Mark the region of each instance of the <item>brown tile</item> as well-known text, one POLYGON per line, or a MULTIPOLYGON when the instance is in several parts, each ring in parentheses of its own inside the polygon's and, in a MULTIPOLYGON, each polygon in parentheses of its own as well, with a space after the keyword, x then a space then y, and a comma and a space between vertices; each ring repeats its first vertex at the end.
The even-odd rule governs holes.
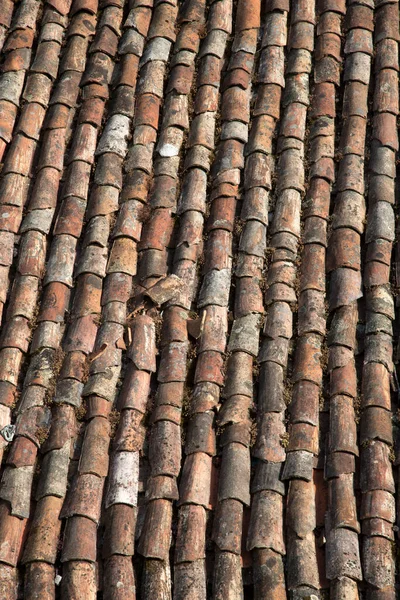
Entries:
POLYGON ((81 160, 90 164, 92 164, 94 160, 94 156, 96 145, 97 133, 95 128, 91 125, 87 123, 84 123, 79 126, 75 135, 73 144, 69 156, 69 161, 74 160, 81 160))
POLYGON ((25 568, 25 573, 24 590, 26 595, 34 600, 36 600, 40 598, 44 600, 51 600, 54 593, 54 588, 55 570, 54 566, 44 562, 33 562, 27 564, 25 568))
POLYGON ((150 596, 158 597, 163 594, 166 588, 165 582, 168 581, 167 589, 169 594, 170 587, 169 578, 170 568, 168 562, 152 558, 144 561, 144 566, 142 584, 143 593, 147 597, 152 597, 150 596))
POLYGON ((371 58, 369 55, 362 53, 355 53, 349 55, 345 63, 344 82, 360 82, 367 86, 369 82, 369 78, 371 63, 371 58))
POLYGON ((348 54, 356 52, 361 52, 372 55, 373 51, 373 47, 372 34, 364 28, 356 28, 350 30, 347 34, 344 49, 344 53, 348 54))
POLYGON ((184 386, 184 382, 169 382, 161 383, 158 387, 156 399, 159 406, 165 404, 178 407, 181 407, 182 403, 182 399, 184 386))
MULTIPOLYGON (((183 342, 187 340, 188 333, 189 321, 187 312, 179 307, 172 305, 165 311, 161 335, 161 343, 163 346, 174 341, 183 342)), ((194 324, 194 321, 190 322, 194 324)))
POLYGON ((390 445, 393 445, 393 435, 391 425, 391 413, 379 407, 369 407, 364 410, 361 419, 361 433, 360 440, 361 444, 366 443, 367 440, 376 439, 383 441, 390 445))
POLYGON ((68 305, 70 295, 70 291, 68 287, 62 283, 55 282, 51 282, 45 289, 38 320, 48 320, 58 322, 62 322, 68 305))
POLYGON ((263 313, 263 308, 262 293, 256 278, 244 277, 237 280, 237 292, 235 300, 235 313, 237 317, 242 317, 251 313, 263 313))
POLYGON ((124 598, 128 598, 135 594, 135 580, 132 562, 130 557, 115 555, 107 560, 104 566, 104 580, 103 578, 104 592, 105 596, 123 599, 124 598))
POLYGON ((97 330, 97 325, 95 315, 87 315, 78 318, 73 321, 68 331, 68 334, 65 341, 65 352, 74 351, 80 351, 89 354, 93 351, 97 330))
POLYGON ((76 198, 73 196, 69 196, 63 203, 55 225, 54 231, 55 235, 59 235, 63 234, 79 238, 81 234, 83 225, 83 220, 85 212, 85 203, 80 198, 76 198))
POLYGON ((68 517, 75 515, 81 515, 91 519, 97 523, 99 522, 103 489, 104 480, 96 475, 92 474, 83 474, 76 477, 68 492, 67 497, 62 509, 61 518, 68 517))
POLYGON ((0 384, 0 403, 6 407, 11 407, 15 403, 15 399, 16 387, 15 385, 7 381, 2 381, 0 384))
POLYGON ((136 273, 137 254, 136 243, 132 240, 128 238, 117 238, 113 243, 107 267, 107 273, 124 273, 130 275, 135 275, 136 273))
POLYGON ((161 499, 154 500, 147 505, 144 525, 138 548, 139 553, 148 558, 155 558, 165 560, 168 558, 170 543, 170 531, 172 516, 172 506, 171 501, 161 499))
POLYGON ((216 444, 215 433, 213 428, 214 422, 214 417, 211 412, 194 414, 191 418, 188 425, 187 436, 185 447, 185 453, 188 455, 197 452, 203 452, 212 456, 216 454, 216 444))
POLYGON ((361 287, 360 274, 356 271, 346 268, 341 268, 334 271, 331 276, 331 291, 329 303, 331 311, 341 306, 350 304, 362 296, 361 287))
POLYGON ((375 72, 379 72, 381 69, 388 68, 392 68, 396 70, 399 68, 398 55, 396 51, 397 46, 397 42, 393 39, 382 39, 377 46, 378 50, 375 62, 375 72))
POLYGON ((285 428, 282 419, 282 415, 279 413, 266 413, 260 421, 258 427, 257 440, 253 452, 254 455, 261 459, 276 462, 283 462, 285 459, 285 451, 281 443, 282 440, 285 433, 285 428))
POLYGON ((342 575, 358 580, 362 579, 361 568, 358 544, 358 537, 356 533, 344 528, 331 529, 328 540, 332 553, 328 556, 327 565, 327 575, 329 579, 335 579, 342 575), (346 553, 342 552, 346 547, 346 553))
POLYGON ((97 584, 96 565, 91 562, 77 560, 73 560, 63 565, 63 579, 61 584, 63 592, 66 598, 70 598, 82 593, 87 597, 94 596, 97 592, 97 584))
POLYGON ((239 555, 241 551, 243 518, 243 505, 236 500, 225 500, 218 504, 214 522, 213 539, 220 550, 231 552, 239 555))
POLYGON ((211 492, 212 457, 206 454, 197 452, 188 456, 184 463, 181 479, 180 488, 180 504, 195 504, 200 505, 207 509, 211 508, 212 495, 211 492))
POLYGON ((0 567, 0 592, 4 600, 13 600, 17 596, 18 592, 18 574, 15 568, 5 564, 1 562, 0 567))
POLYGON ((241 561, 240 557, 229 552, 218 552, 216 556, 214 576, 214 595, 217 600, 221 600, 227 597, 231 590, 235 595, 240 594, 243 586, 241 574, 241 561))
POLYGON ((106 558, 114 554, 129 556, 134 555, 134 540, 136 520, 136 508, 122 504, 117 504, 110 507, 107 513, 105 539, 105 544, 102 555, 106 558))
POLYGON ((178 563, 192 561, 205 558, 206 528, 206 511, 202 506, 190 505, 183 505, 179 511, 179 521, 177 535, 178 542, 175 552, 175 562, 178 563))
POLYGON ((3 7, 2 5, 2 10, 0 18, 0 24, 8 28, 10 26, 14 8, 14 3, 10 0, 5 0, 3 7))
POLYGON ((112 408, 109 401, 99 396, 92 395, 86 399, 86 412, 85 416, 88 421, 96 416, 108 418, 110 414, 112 408))
POLYGON ((285 409, 286 404, 285 403, 283 391, 283 369, 281 365, 271 361, 261 363, 260 368, 259 385, 260 395, 259 406, 260 414, 271 411, 275 411, 279 412, 285 409))
MULTIPOLYGON (((74 35, 69 38, 69 42, 64 53, 61 58, 59 72, 64 73, 70 71, 75 71, 80 73, 84 73, 86 62, 86 55, 88 44, 87 34, 88 29, 84 23, 79 23, 77 19, 75 19, 73 24, 72 29, 76 31, 83 32, 84 36, 78 35, 74 35)), ((86 21, 90 25, 90 21, 86 21)))
POLYGON ((334 88, 335 90, 334 83, 318 83, 315 88, 314 99, 315 97, 315 103, 311 109, 311 115, 314 117, 324 116, 328 116, 334 118, 336 114, 335 104, 334 100, 335 96, 334 88))
POLYGON ((57 200, 57 196, 60 177, 60 172, 56 169, 52 167, 45 167, 39 171, 36 177, 29 206, 33 210, 38 209, 55 208, 57 200))
POLYGON ((110 28, 104 25, 97 33, 95 38, 93 42, 90 47, 90 52, 103 52, 111 57, 112 57, 116 54, 118 43, 118 37, 116 33, 110 28))
POLYGON ((20 557, 20 553, 25 530, 27 523, 27 519, 21 519, 10 514, 10 510, 6 502, 2 501, 0 505, 1 519, 0 518, 1 536, 3 542, 0 547, 0 555, 2 563, 15 567, 20 557))
POLYGON ((315 426, 305 423, 298 423, 291 426, 289 430, 289 442, 288 451, 306 451, 317 455, 319 450, 318 437, 318 430, 315 426))
POLYGON ((27 410, 21 413, 21 414, 18 418, 16 425, 16 432, 20 435, 24 435, 29 438, 39 446, 40 442, 39 438, 40 436, 39 432, 48 428, 49 424, 49 413, 48 408, 40 406, 34 406, 27 410))
POLYGON ((329 10, 320 14, 316 30, 318 37, 322 36, 326 33, 335 33, 341 36, 341 21, 340 14, 329 10))
POLYGON ((180 427, 174 423, 167 421, 158 421, 152 426, 149 453, 149 458, 153 475, 167 475, 177 477, 180 471, 181 456, 180 437, 180 427))
POLYGON ((389 591, 394 588, 395 566, 392 550, 392 542, 384 537, 372 536, 367 539, 364 547, 363 564, 365 580, 371 585, 381 588, 389 587, 389 591), (378 568, 380 564, 384 568, 378 568))
POLYGON ((150 500, 162 498, 170 500, 178 500, 179 496, 177 484, 176 479, 166 476, 158 476, 154 477, 150 477, 147 481, 146 498, 149 502, 150 500))
POLYGON ((88 123, 96 127, 100 127, 104 111, 104 100, 101 98, 90 98, 84 102, 79 112, 79 123, 88 123))
POLYGON ((169 247, 171 242, 171 237, 174 223, 172 217, 170 209, 158 209, 153 212, 150 218, 146 223, 146 227, 139 245, 139 249, 152 248, 162 250, 166 247, 169 247))
POLYGON ((359 234, 350 229, 341 228, 343 229, 336 229, 331 235, 329 242, 329 247, 327 255, 327 265, 326 267, 328 272, 341 267, 349 267, 359 271, 361 267, 360 256, 360 238, 359 234))
POLYGON ((376 489, 386 490, 394 494, 394 487, 392 470, 392 466, 389 459, 389 454, 390 450, 388 445, 380 441, 372 441, 364 450, 361 455, 361 489, 366 492, 376 489))
POLYGON ((219 385, 223 385, 224 378, 223 375, 223 358, 219 352, 208 351, 200 354, 197 361, 195 376, 195 384, 204 381, 215 383, 219 385))
POLYGON ((7 142, 11 142, 13 127, 17 114, 17 107, 12 103, 5 100, 0 102, 1 111, 0 132, 1 138, 7 142))
POLYGON ((90 563, 96 562, 96 540, 97 526, 92 520, 79 516, 68 518, 65 531, 61 559, 64 563, 76 560, 87 561, 90 563))
POLYGON ((247 90, 243 90, 238 87, 233 87, 225 90, 223 97, 223 104, 221 116, 222 120, 237 120, 248 124, 249 118, 249 98, 247 90))
POLYGON ((387 4, 383 4, 376 13, 376 19, 374 37, 375 44, 385 38, 390 38, 399 41, 399 31, 395 24, 398 14, 398 6, 387 4))
POLYGON ((23 28, 19 29, 16 29, 10 33, 5 44, 4 43, 3 50, 5 52, 10 52, 10 51, 22 48, 32 48, 35 33, 33 29, 27 28, 23 28))
POLYGON ((129 350, 129 356, 137 368, 142 370, 154 372, 155 370, 155 357, 156 353, 155 342, 155 328, 154 323, 150 317, 144 315, 140 315, 133 321, 132 332, 133 342, 129 350))
POLYGON ((130 296, 132 284, 132 278, 127 274, 119 272, 114 273, 110 273, 105 280, 102 298, 102 305, 103 305, 111 301, 116 301, 127 302, 130 296))
POLYGON ((125 236, 132 237, 135 241, 139 241, 142 229, 141 216, 143 205, 138 200, 129 200, 123 203, 119 212, 113 233, 113 237, 125 236))
POLYGON ((14 137, 14 142, 10 147, 10 151, 7 155, 4 165, 2 173, 17 173, 26 176, 30 176, 31 174, 33 163, 33 158, 36 146, 36 142, 20 134, 14 137))
POLYGON ((377 518, 385 520, 391 523, 395 521, 395 507, 393 495, 386 491, 382 490, 374 490, 363 494, 362 498, 361 513, 360 515, 361 519, 366 519, 377 518))
POLYGON ((398 114, 399 108, 399 101, 397 91, 392 89, 393 82, 396 77, 396 72, 391 69, 382 69, 377 76, 377 83, 375 86, 373 108, 375 111, 384 112, 389 112, 394 114, 398 114))
POLYGON ((261 597, 271 593, 276 600, 285 600, 286 594, 282 556, 270 549, 256 549, 252 555, 253 559, 254 579, 255 593, 261 597))
POLYGON ((149 391, 149 387, 150 377, 148 372, 138 370, 133 366, 128 366, 127 372, 124 380, 119 399, 121 408, 133 408, 139 411, 143 414, 145 413, 149 391))
POLYGON ((18 436, 14 441, 10 449, 9 453, 7 457, 7 464, 13 465, 15 467, 32 466, 35 464, 37 452, 37 446, 30 440, 26 437, 18 436))
POLYGON ((390 148, 394 150, 398 150, 398 138, 395 132, 395 115, 387 112, 382 112, 374 116, 373 125, 373 137, 378 140, 381 144, 390 148))
POLYGON ((82 92, 82 97, 84 101, 91 98, 101 98, 106 101, 109 97, 109 89, 107 84, 94 82, 89 84, 85 85, 82 92))
POLYGON ((93 314, 99 314, 101 311, 101 301, 102 285, 101 278, 90 273, 85 273, 79 277, 76 286, 72 313, 76 316, 81 316, 93 314))
POLYGON ((216 112, 218 107, 218 89, 212 85, 205 84, 199 88, 196 94, 195 101, 194 110, 195 114, 200 114, 208 111, 212 112, 216 112))
POLYGON ((63 499, 52 496, 46 496, 39 501, 36 507, 34 518, 30 528, 27 543, 25 547, 23 558, 23 563, 28 563, 32 561, 42 561, 54 564, 56 557, 60 531, 61 527, 61 521, 59 521, 59 517, 63 499))
POLYGON ((7 143, 4 140, 0 138, 0 159, 2 160, 7 147, 7 143))
POLYGON ((31 72, 41 73, 47 75, 52 79, 56 78, 58 70, 60 48, 60 44, 54 41, 46 41, 39 44, 34 60, 31 66, 31 72))
POLYGON ((373 12, 370 7, 361 5, 352 5, 346 13, 345 24, 347 30, 353 29, 357 29, 361 28, 366 30, 373 31, 373 12))
POLYGON ((377 285, 385 285, 389 280, 390 274, 389 276, 390 270, 389 266, 376 261, 373 261, 366 264, 365 267, 364 278, 366 287, 377 285))
POLYGON ((43 450, 47 452, 54 449, 59 449, 63 447, 67 441, 74 437, 76 433, 76 421, 74 409, 72 406, 64 405, 60 405, 55 408, 49 436, 46 441, 43 450))
POLYGON ((108 454, 110 424, 108 419, 98 417, 90 421, 86 429, 81 456, 79 463, 78 469, 81 474, 87 473, 91 473, 100 477, 104 477, 107 475, 109 459, 108 454))
POLYGON ((68 0, 51 0, 50 4, 62 15, 67 15, 69 11, 70 8, 68 0))

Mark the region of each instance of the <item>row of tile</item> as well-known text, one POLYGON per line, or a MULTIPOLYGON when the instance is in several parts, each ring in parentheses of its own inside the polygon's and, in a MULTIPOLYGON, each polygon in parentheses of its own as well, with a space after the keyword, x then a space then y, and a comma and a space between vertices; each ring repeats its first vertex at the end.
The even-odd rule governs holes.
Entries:
MULTIPOLYGON (((209 156, 214 144, 214 125, 216 116, 219 82, 215 75, 221 70, 225 45, 230 31, 230 22, 227 18, 231 9, 230 4, 217 2, 211 6, 208 22, 208 33, 200 50, 198 69, 197 91, 194 101, 194 115, 188 138, 189 149, 178 210, 180 220, 177 229, 177 239, 174 259, 173 274, 186 282, 186 288, 174 295, 164 313, 161 362, 158 377, 158 392, 156 398, 156 410, 160 409, 160 420, 153 430, 150 442, 150 461, 152 469, 151 483, 159 473, 160 459, 170 477, 176 478, 180 467, 180 458, 177 454, 180 437, 179 429, 181 404, 184 399, 184 383, 188 350, 186 323, 190 306, 196 290, 196 267, 201 251, 201 239, 206 202, 206 174, 209 168, 209 156), (161 447, 161 457, 156 456, 161 447), (152 461, 152 455, 158 459, 152 461)), ((209 508, 211 458, 209 451, 212 415, 208 413, 206 421, 207 431, 194 418, 189 425, 186 463, 183 469, 180 497, 179 517, 175 551, 174 588, 174 597, 179 598, 187 597, 187 593, 206 594, 207 577, 205 569, 206 521, 206 509, 209 508), (204 442, 208 451, 203 454, 204 442)), ((138 549, 145 555, 163 559, 163 563, 147 560, 145 567, 145 590, 147 594, 155 591, 160 594, 163 581, 168 580, 168 565, 169 531, 171 524, 171 500, 176 498, 165 488, 167 495, 150 503, 147 507, 144 534, 138 549), (154 523, 159 525, 158 531, 163 533, 162 546, 151 538, 154 523)), ((201 318, 204 328, 201 340, 210 343, 205 334, 206 321, 201 318)), ((198 379, 204 378, 206 372, 204 368, 198 379)), ((229 68, 232 72, 236 66, 233 61, 229 68)), ((163 592, 167 598, 169 591, 163 587, 163 592)))
MULTIPOLYGON (((343 110, 345 121, 339 146, 343 154, 339 167, 333 218, 333 227, 328 246, 327 269, 330 274, 330 310, 333 316, 328 341, 329 348, 328 369, 330 376, 330 412, 329 455, 326 468, 330 489, 330 503, 327 521, 327 576, 332 579, 336 593, 351 598, 358 598, 357 580, 362 579, 358 537, 359 528, 354 490, 355 458, 358 454, 355 403, 358 394, 355 357, 358 310, 358 299, 362 297, 360 253, 360 236, 363 232, 364 200, 364 159, 368 88, 372 49, 373 7, 355 3, 351 7, 350 19, 346 34, 345 95, 343 110), (348 208, 344 214, 343 205, 351 203, 353 216, 348 208), (347 43, 358 38, 358 45, 347 43), (363 62, 362 72, 359 67, 363 62)), ((379 490, 379 484, 374 478, 375 453, 379 454, 382 472, 388 472, 389 448, 383 450, 373 436, 365 438, 363 424, 360 438, 362 450, 360 481, 362 493, 361 519, 367 519, 366 524, 363 552, 364 579, 374 588, 383 587, 376 571, 376 556, 371 555, 372 548, 376 547, 386 572, 384 597, 391 597, 394 592, 390 562, 391 550, 385 549, 385 540, 378 538, 379 528, 374 529, 375 520, 371 518, 371 509, 376 500, 375 490, 379 490)), ((368 221, 373 230, 379 210, 378 227, 387 225, 387 219, 381 215, 380 191, 382 178, 386 176, 391 160, 394 167, 394 154, 379 141, 384 128, 378 127, 375 114, 372 140, 370 166, 373 175, 370 179, 368 221), (382 152, 388 162, 382 169, 382 152)), ((375 75, 380 83, 392 77, 386 61, 397 60, 397 44, 390 31, 385 35, 385 22, 380 11, 384 14, 397 9, 395 4, 379 6, 376 13, 375 43, 383 42, 385 58, 379 53, 375 62, 375 75), (386 52, 386 46, 393 49, 386 52)), ((371 382, 365 387, 365 374, 381 378, 380 337, 379 325, 370 323, 367 316, 366 333, 375 334, 371 339, 370 353, 364 354, 363 385, 368 397, 372 392, 371 382)), ((379 280, 371 280, 367 283, 366 310, 376 312, 376 299, 386 292, 375 287, 379 280)), ((380 251, 371 246, 367 249, 366 278, 371 268, 379 278, 383 267, 372 263, 380 251)), ((370 420, 370 426, 376 426, 380 419, 391 422, 389 413, 380 412, 373 408, 360 418, 370 420)), ((374 113, 383 111, 386 103, 379 99, 383 87, 375 87, 374 113)))
MULTIPOLYGON (((315 7, 313 2, 295 2, 291 8, 286 69, 283 80, 283 51, 287 21, 286 13, 272 13, 275 22, 279 19, 281 35, 276 41, 275 54, 279 53, 281 78, 277 77, 274 83, 284 86, 281 103, 282 111, 276 144, 277 163, 273 221, 269 237, 269 261, 266 279, 264 328, 258 359, 260 364, 257 409, 257 434, 252 454, 256 460, 254 479, 252 485, 252 501, 248 545, 253 553, 255 596, 259 598, 269 595, 277 598, 286 597, 286 589, 295 589, 306 581, 300 580, 303 563, 301 552, 307 553, 310 536, 296 537, 296 518, 285 536, 283 518, 285 489, 284 480, 298 478, 300 469, 304 469, 303 451, 297 452, 294 430, 288 439, 285 415, 289 384, 287 371, 290 345, 293 334, 293 311, 297 300, 296 285, 301 200, 304 189, 304 148, 307 111, 309 103, 309 81, 315 22, 315 7), (287 572, 288 580, 285 586, 284 564, 283 558, 286 553, 286 542, 290 545, 288 560, 292 563, 287 572), (292 447, 285 448, 290 438, 292 447)), ((268 112, 269 124, 279 117, 279 103, 268 112)), ((271 171, 265 156, 264 160, 269 186, 271 186, 271 171)), ((312 553, 308 558, 307 566, 315 574, 312 553)), ((272 152, 271 136, 264 150, 267 155, 272 152)))
MULTIPOLYGON (((155 134, 150 151, 148 145, 132 147, 130 151, 133 169, 143 169, 151 177, 151 162, 154 157, 154 169, 151 189, 148 194, 149 200, 149 215, 143 226, 143 232, 139 246, 138 284, 133 302, 134 313, 144 309, 153 326, 156 322, 160 333, 157 339, 157 351, 161 353, 153 402, 146 456, 142 461, 147 468, 146 495, 141 494, 140 499, 143 510, 143 517, 137 530, 138 544, 137 551, 144 557, 141 588, 143 597, 171 598, 171 578, 169 555, 173 525, 173 502, 178 499, 177 478, 180 470, 181 450, 180 424, 182 408, 181 399, 187 364, 182 355, 182 345, 174 337, 186 327, 184 316, 167 305, 169 299, 176 297, 182 287, 180 278, 171 276, 166 278, 175 219, 180 171, 180 156, 184 138, 189 126, 189 105, 196 67, 201 71, 201 63, 198 59, 200 38, 204 27, 205 3, 191 0, 182 5, 177 21, 178 25, 176 40, 170 36, 170 68, 165 83, 165 96, 157 143, 155 134)), ((156 362, 150 355, 142 360, 142 366, 152 364, 155 372, 156 362)), ((136 347, 150 348, 138 338, 132 341, 136 347)), ((160 105, 163 92, 161 87, 158 101, 160 105)))
MULTIPOLYGON (((130 360, 119 399, 120 419, 110 459, 109 478, 105 499, 105 517, 106 527, 103 550, 103 594, 105 598, 130 598, 136 592, 132 561, 134 547, 139 485, 139 451, 143 452, 144 430, 142 423, 149 392, 150 375, 155 369, 155 340, 154 325, 149 317, 137 317, 132 326, 132 343, 127 355, 130 360)), ((95 345, 97 367, 88 383, 87 420, 97 415, 107 418, 114 404, 121 367, 123 340, 122 336, 132 284, 132 278, 137 268, 137 243, 141 236, 143 207, 147 199, 148 175, 151 161, 143 171, 139 170, 128 173, 129 181, 121 194, 123 178, 122 166, 126 151, 126 140, 114 125, 112 116, 104 131, 99 147, 105 151, 118 152, 118 170, 110 168, 109 173, 118 173, 118 188, 101 187, 100 215, 106 213, 108 220, 114 213, 117 218, 111 238, 112 250, 124 258, 124 267, 107 275, 104 283, 101 314, 102 318, 95 345), (116 335, 109 339, 110 326, 118 324, 120 346, 116 335), (112 381, 104 386, 104 380, 112 371, 112 381)), ((113 112, 125 115, 128 133, 133 121, 133 148, 142 149, 157 133, 160 99, 148 85, 165 71, 168 54, 152 62, 152 49, 167 38, 170 24, 176 17, 176 6, 166 3, 158 3, 153 12, 148 2, 141 7, 131 10, 125 23, 126 29, 120 44, 120 51, 125 61, 121 73, 120 98, 115 101, 113 112), (128 89, 126 84, 137 79, 137 85, 128 89)), ((96 587, 95 572, 97 568, 95 548, 88 546, 82 559, 91 561, 91 581, 94 591, 96 587)), ((108 472, 96 447, 92 446, 87 450, 101 467, 103 479, 108 472)), ((97 523, 100 517, 101 491, 98 496, 97 523)), ((111 434, 108 430, 105 440, 108 449, 111 434)), ((80 562, 82 572, 86 569, 85 562, 80 562)), ((90 512, 86 504, 86 515, 90 520, 90 512)), ((78 541, 85 549, 83 538, 78 541)), ((91 525, 94 537, 95 528, 91 525)))
POLYGON ((239 2, 236 8, 234 35, 228 67, 222 85, 221 110, 221 132, 210 174, 211 178, 210 204, 204 253, 203 275, 197 301, 201 325, 199 333, 190 418, 188 428, 181 488, 191 481, 198 481, 199 493, 184 497, 180 517, 186 525, 176 544, 194 543, 203 551, 193 555, 189 565, 180 567, 186 578, 195 576, 204 598, 206 594, 206 566, 213 570, 208 578, 213 587, 213 597, 218 599, 241 594, 243 589, 242 568, 242 527, 244 507, 249 505, 250 453, 249 419, 246 413, 247 398, 242 397, 244 422, 232 427, 229 417, 229 404, 232 397, 240 402, 241 398, 237 385, 242 375, 245 389, 252 380, 252 356, 242 351, 244 327, 251 327, 255 316, 247 308, 245 296, 247 279, 241 293, 238 286, 234 302, 238 306, 232 326, 235 331, 228 340, 230 293, 234 273, 233 256, 235 248, 250 261, 257 258, 254 251, 262 236, 264 224, 251 219, 250 211, 243 222, 235 220, 240 200, 239 183, 244 179, 244 187, 249 189, 257 184, 252 177, 257 159, 257 142, 250 151, 251 155, 247 162, 251 165, 247 176, 244 156, 246 143, 249 139, 250 103, 260 21, 260 4, 239 2), (211 519, 215 554, 211 562, 204 551, 206 546, 207 524, 211 519), (223 396, 227 421, 219 421, 221 402, 223 396), (207 516, 204 508, 216 509, 213 515, 207 516), (222 425, 224 430, 216 437, 216 428, 222 425), (217 472, 214 455, 219 454, 217 472), (194 502, 197 506, 190 507, 188 502, 194 502), (230 382, 229 389, 223 384, 230 382), (243 229, 239 240, 241 224, 243 229), (218 482, 214 482, 218 472, 218 482))
MULTIPOLYGON (((124 7, 130 10, 121 38, 114 41, 112 57, 119 55, 119 62, 114 68, 110 60, 107 78, 102 80, 102 98, 109 98, 103 129, 93 150, 96 162, 86 214, 87 221, 83 234, 80 254, 75 271, 76 287, 73 310, 76 321, 71 325, 70 334, 66 339, 66 360, 78 350, 87 354, 85 367, 84 356, 77 370, 62 374, 58 385, 62 393, 74 383, 76 390, 74 394, 81 406, 81 414, 79 462, 72 477, 68 473, 71 483, 60 514, 65 523, 61 556, 62 574, 61 590, 67 598, 81 594, 93 598, 102 587, 97 565, 97 542, 105 481, 109 468, 109 453, 112 431, 112 410, 117 396, 118 382, 121 370, 127 298, 135 268, 134 260, 136 243, 133 239, 140 231, 140 223, 134 223, 132 228, 127 227, 127 236, 119 231, 116 219, 118 212, 118 202, 122 187, 123 161, 126 155, 134 111, 134 100, 140 73, 139 68, 150 23, 152 4, 145 1, 121 4, 116 13, 118 38, 124 7), (137 44, 128 44, 133 36, 137 44)), ((94 45, 101 49, 102 29, 96 35, 94 45)), ((104 598, 112 594, 109 586, 104 589, 104 598)), ((121 589, 121 593, 131 593, 129 588, 121 589)), ((108 573, 104 572, 104 579, 110 583, 108 573)))
POLYGON ((326 436, 324 407, 319 404, 323 394, 322 367, 322 355, 326 326, 325 303, 325 270, 328 220, 332 184, 335 176, 334 157, 336 89, 339 85, 339 71, 341 59, 341 24, 345 10, 343 6, 337 4, 316 2, 318 17, 314 70, 315 82, 308 115, 312 118, 308 136, 309 149, 308 162, 309 187, 302 203, 302 244, 298 304, 297 335, 292 378, 291 401, 289 408, 290 422, 286 462, 283 475, 289 480, 287 503, 287 540, 289 584, 295 589, 296 597, 302 598, 325 586, 325 558, 322 548, 323 543, 324 509, 326 505, 326 492, 324 488, 322 471, 324 452, 318 441, 326 436))
MULTIPOLYGON (((342 204, 364 203, 364 152, 365 144, 368 88, 370 77, 372 34, 368 26, 373 18, 373 9, 356 3, 352 7, 354 26, 346 31, 345 48, 349 46, 348 41, 352 36, 364 41, 360 48, 347 53, 345 60, 345 71, 344 94, 348 102, 343 101, 343 116, 345 120, 339 145, 342 151, 338 168, 335 202, 333 208, 333 230, 329 239, 326 267, 330 277, 329 311, 332 317, 328 340, 328 371, 330 380, 329 447, 325 470, 325 475, 329 482, 329 503, 326 524, 326 551, 329 558, 329 578, 333 580, 331 584, 337 595, 343 594, 343 587, 350 597, 358 598, 357 580, 361 579, 361 567, 357 531, 350 519, 357 521, 355 490, 355 458, 358 454, 355 407, 357 395, 357 381, 354 351, 358 318, 357 300, 362 297, 360 251, 360 232, 354 231, 346 218, 340 220, 340 209, 342 204), (343 334, 347 336, 350 347, 344 343, 343 334), (358 92, 357 101, 353 100, 358 92)), ((362 228, 362 220, 357 226, 362 228)))
POLYGON ((393 415, 390 397, 391 379, 393 375, 393 333, 394 307, 390 284, 390 264, 393 242, 395 238, 395 218, 393 208, 395 197, 396 152, 398 148, 398 138, 396 124, 399 96, 397 83, 394 87, 386 82, 397 81, 398 72, 399 10, 398 3, 384 4, 376 8, 374 37, 375 51, 374 96, 372 127, 372 140, 369 163, 367 225, 365 230, 366 256, 363 278, 365 293, 365 328, 360 425, 360 454, 361 464, 360 485, 362 494, 360 515, 362 539, 363 576, 368 586, 368 593, 378 598, 391 599, 396 598, 395 565, 393 550, 395 511, 395 486, 392 466, 393 440, 392 425, 393 415), (387 102, 385 89, 390 90, 390 103, 387 102), (375 392, 379 381, 379 393, 375 392))

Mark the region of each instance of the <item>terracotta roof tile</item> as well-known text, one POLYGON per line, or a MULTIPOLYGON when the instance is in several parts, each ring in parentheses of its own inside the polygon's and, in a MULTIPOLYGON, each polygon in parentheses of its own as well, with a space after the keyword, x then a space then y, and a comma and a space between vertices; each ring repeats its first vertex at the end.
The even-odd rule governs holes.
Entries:
POLYGON ((40 12, 38 0, 23 0, 18 5, 5 1, 0 10, 0 49, 3 67, 0 76, 0 233, 0 431, 2 466, 0 525, 5 543, 0 548, 0 597, 53 598, 57 585, 63 598, 102 593, 106 599, 144 596, 206 599, 246 595, 278 599, 318 596, 329 586, 332 598, 358 600, 358 583, 371 599, 395 597, 393 551, 398 456, 392 416, 396 409, 393 337, 397 332, 391 263, 396 264, 395 202, 398 98, 398 5, 390 1, 317 2, 272 0, 262 9, 255 0, 215 0, 207 9, 203 0, 172 1, 52 0, 40 12))

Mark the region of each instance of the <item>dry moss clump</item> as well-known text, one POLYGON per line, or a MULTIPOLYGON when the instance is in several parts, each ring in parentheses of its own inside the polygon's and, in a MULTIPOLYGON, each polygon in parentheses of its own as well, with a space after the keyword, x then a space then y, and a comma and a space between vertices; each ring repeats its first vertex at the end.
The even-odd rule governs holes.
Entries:
POLYGON ((120 419, 120 414, 117 410, 113 409, 108 415, 108 419, 110 423, 110 437, 112 440, 115 436, 118 426, 120 419))

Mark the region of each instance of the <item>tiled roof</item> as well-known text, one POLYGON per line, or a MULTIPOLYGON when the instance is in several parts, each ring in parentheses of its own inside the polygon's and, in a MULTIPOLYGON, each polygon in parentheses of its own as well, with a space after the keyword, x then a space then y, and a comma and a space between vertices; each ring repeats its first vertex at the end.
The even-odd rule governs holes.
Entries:
POLYGON ((327 600, 396 600, 400 584, 396 563, 400 509, 396 513, 397 469, 400 463, 398 438, 397 313, 400 277, 396 219, 399 6, 394 0, 11 0, 0 1, 0 600, 327 600))

